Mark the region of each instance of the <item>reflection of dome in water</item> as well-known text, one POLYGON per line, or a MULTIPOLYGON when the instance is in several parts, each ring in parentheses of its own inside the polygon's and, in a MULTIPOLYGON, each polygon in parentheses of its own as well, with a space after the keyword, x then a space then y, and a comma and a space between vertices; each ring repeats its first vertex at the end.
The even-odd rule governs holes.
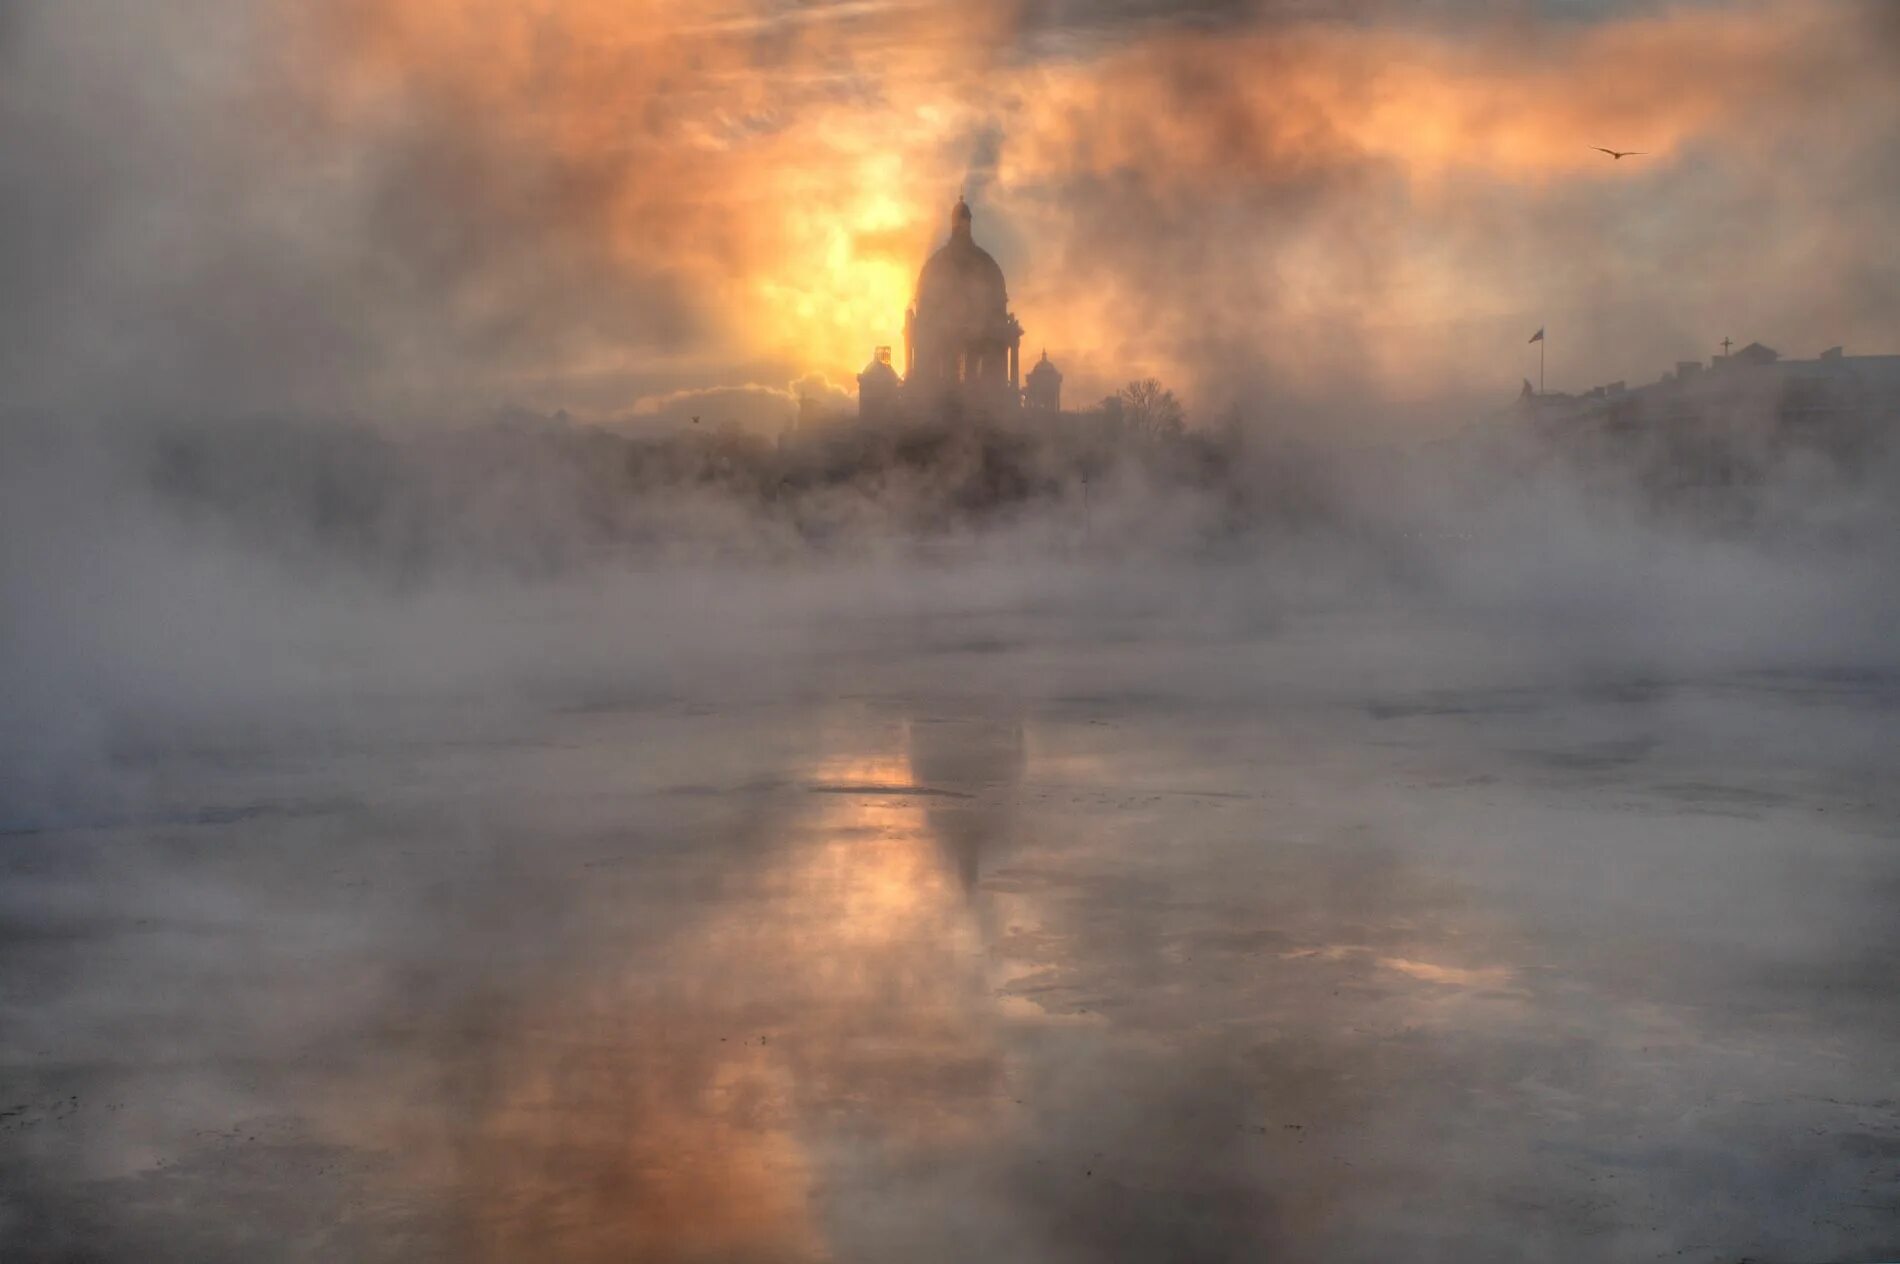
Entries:
POLYGON ((966 891, 975 890, 986 851, 994 858, 997 847, 1008 848, 1015 788, 1022 782, 1028 762, 1022 720, 1012 716, 955 720, 915 720, 906 725, 908 763, 913 784, 965 797, 930 800, 925 815, 941 848, 953 864, 966 891))
POLYGON ((987 785, 1013 785, 1021 781, 1027 759, 1021 720, 1013 718, 1006 721, 914 721, 907 727, 907 755, 913 781, 918 784, 961 789, 987 785))

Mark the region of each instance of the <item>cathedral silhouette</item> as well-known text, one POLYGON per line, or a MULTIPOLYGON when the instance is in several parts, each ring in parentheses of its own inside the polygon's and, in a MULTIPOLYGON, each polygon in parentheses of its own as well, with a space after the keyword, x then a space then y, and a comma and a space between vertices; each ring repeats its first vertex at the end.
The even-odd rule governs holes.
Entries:
POLYGON ((1053 414, 1059 411, 1061 374, 1045 354, 1024 378, 1020 363, 1023 329, 1009 309, 1004 274, 994 258, 973 241, 971 209, 961 196, 952 211, 949 240, 925 261, 905 323, 905 370, 901 379, 892 365, 890 347, 877 347, 870 365, 859 375, 859 416, 870 421, 914 417, 1003 417, 1024 410, 1053 414))

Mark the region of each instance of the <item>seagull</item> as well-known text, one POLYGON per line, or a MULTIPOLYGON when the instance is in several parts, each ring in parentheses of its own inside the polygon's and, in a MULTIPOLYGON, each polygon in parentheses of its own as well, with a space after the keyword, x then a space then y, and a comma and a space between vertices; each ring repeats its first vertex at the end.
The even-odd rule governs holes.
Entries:
POLYGON ((700 421, 700 415, 695 415, 691 417, 692 424, 698 425, 700 421))
POLYGON ((1648 151, 1617 151, 1602 147, 1592 146, 1593 149, 1611 156, 1614 161, 1626 156, 1644 156, 1648 151))

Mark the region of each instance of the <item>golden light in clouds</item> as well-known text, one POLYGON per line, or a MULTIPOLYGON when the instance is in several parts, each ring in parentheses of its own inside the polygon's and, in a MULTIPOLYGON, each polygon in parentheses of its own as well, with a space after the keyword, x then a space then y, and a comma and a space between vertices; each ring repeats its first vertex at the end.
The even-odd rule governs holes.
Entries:
MULTIPOLYGON (((1550 288, 1525 277, 1517 256, 1555 250, 1616 280, 1631 262, 1551 214, 1551 202, 1660 178, 1692 151, 1729 166, 1737 197, 1801 197, 1760 155, 1767 135, 1795 132, 1818 84, 1876 116, 1895 91, 1838 7, 1810 4, 1686 5, 1583 22, 1431 28, 1416 22, 1273 21, 1207 35, 1137 24, 1106 37, 1030 51, 1011 4, 819 4, 481 0, 350 0, 325 7, 324 39, 336 55, 316 86, 346 128, 386 136, 421 119, 438 120, 459 151, 441 155, 444 216, 464 214, 471 199, 505 198, 498 232, 548 232, 561 249, 638 279, 678 312, 678 347, 566 344, 574 365, 660 366, 687 346, 698 364, 773 365, 848 385, 878 344, 897 344, 918 266, 943 233, 945 209, 968 180, 979 205, 978 236, 1001 256, 1028 340, 1079 370, 1076 392, 1104 384, 1089 371, 1158 373, 1190 388, 1207 367, 1197 345, 1218 328, 1225 347, 1260 348, 1283 379, 1325 382, 1345 364, 1402 394, 1469 371, 1469 347, 1443 331, 1465 322, 1516 322, 1554 302, 1550 288), (1615 166, 1593 144, 1651 151, 1615 166), (1405 343, 1378 338, 1392 328, 1423 331, 1405 343)), ((1657 196, 1619 215, 1669 216, 1671 202, 1657 196)), ((1603 289, 1572 280, 1577 302, 1603 289)))
POLYGON ((381 0, 332 8, 327 32, 346 66, 332 95, 357 126, 373 126, 396 102, 452 112, 484 141, 499 133, 503 152, 545 165, 558 179, 532 210, 555 217, 563 230, 595 235, 614 264, 674 279, 703 322, 701 331, 735 361, 775 359, 844 383, 869 359, 873 345, 897 343, 915 275, 962 171, 948 154, 968 133, 972 116, 954 84, 968 82, 958 28, 912 34, 902 10, 859 5, 829 17, 825 7, 788 12, 773 4, 704 5, 677 0, 631 5, 584 0, 561 3, 450 3, 445 0, 381 0))
POLYGON ((902 164, 894 155, 876 153, 857 160, 849 182, 801 180, 790 189, 781 229, 785 240, 780 266, 766 266, 745 283, 745 337, 768 355, 784 358, 843 384, 868 358, 875 345, 901 346, 903 317, 916 277, 914 257, 929 240, 918 230, 920 214, 888 191, 903 187, 902 164))

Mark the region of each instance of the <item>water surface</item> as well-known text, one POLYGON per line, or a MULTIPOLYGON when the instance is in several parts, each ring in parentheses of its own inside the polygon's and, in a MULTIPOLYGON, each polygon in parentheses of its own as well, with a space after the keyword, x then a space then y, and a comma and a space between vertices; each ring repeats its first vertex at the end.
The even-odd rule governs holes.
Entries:
POLYGON ((273 724, 127 739, 92 806, 16 812, 1 839, 0 1240, 20 1259, 880 1261, 1850 1259, 1900 1253, 1899 787, 1900 681, 1865 672, 1735 670, 1701 675, 1565 660, 1526 642, 1346 618, 1192 635, 1131 619, 1078 631, 992 613, 953 623, 860 625, 733 682, 584 682, 318 704, 273 724))

